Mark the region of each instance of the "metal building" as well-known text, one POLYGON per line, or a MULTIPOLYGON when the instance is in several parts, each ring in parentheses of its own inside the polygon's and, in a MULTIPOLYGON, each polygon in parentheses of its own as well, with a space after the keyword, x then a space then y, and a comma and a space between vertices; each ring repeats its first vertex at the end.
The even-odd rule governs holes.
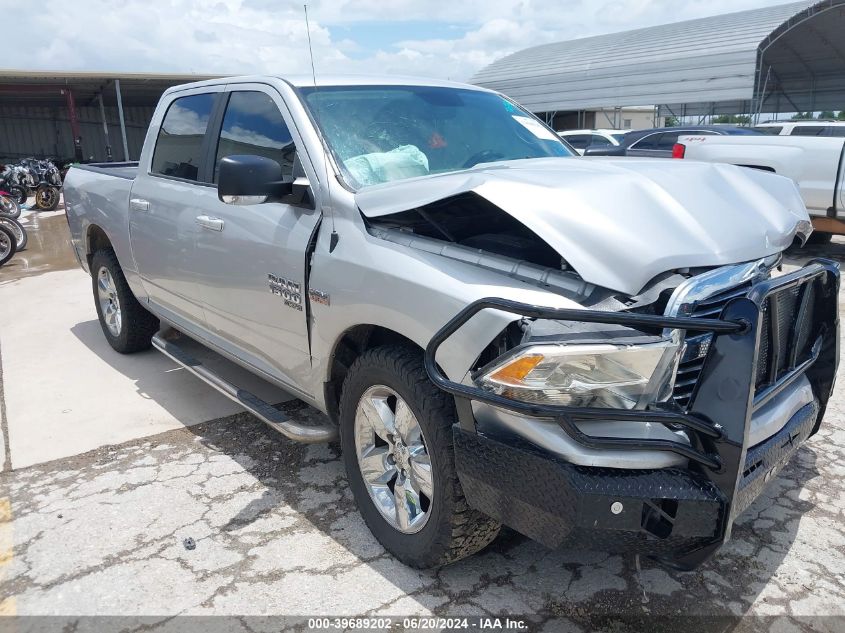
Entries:
POLYGON ((557 113, 580 113, 590 109, 642 105, 658 105, 660 115, 750 114, 845 109, 845 0, 825 0, 817 2, 799 2, 533 47, 506 56, 481 70, 471 79, 473 83, 499 90, 551 121, 557 113))
POLYGON ((9 162, 28 156, 57 158, 62 162, 72 160, 118 161, 138 159, 148 125, 159 96, 170 86, 211 77, 191 75, 39 72, 0 70, 0 163, 9 162))

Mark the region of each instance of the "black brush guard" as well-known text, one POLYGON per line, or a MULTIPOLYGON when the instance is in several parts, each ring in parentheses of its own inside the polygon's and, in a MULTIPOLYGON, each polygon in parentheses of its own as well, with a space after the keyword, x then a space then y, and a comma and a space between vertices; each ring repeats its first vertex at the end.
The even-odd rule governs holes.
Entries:
POLYGON ((816 259, 800 270, 755 284, 746 296, 729 301, 718 319, 671 317, 630 313, 548 308, 497 298, 479 299, 462 310, 432 337, 425 351, 425 367, 432 382, 461 401, 478 401, 525 416, 553 419, 574 441, 589 449, 671 451, 689 459, 689 468, 639 471, 574 466, 531 446, 506 444, 479 434, 472 423, 455 425, 456 466, 470 504, 551 547, 586 537, 592 545, 612 542, 589 528, 616 530, 636 549, 678 567, 692 569, 712 555, 729 537, 734 519, 762 490, 760 472, 753 477, 758 484, 746 487, 750 467, 746 462, 751 416, 758 409, 804 374, 809 378, 816 400, 811 411, 806 407, 777 434, 751 451, 771 458, 756 465, 767 469, 765 480, 788 460, 801 442, 817 430, 832 391, 838 363, 838 265, 830 260, 816 259), (671 403, 653 411, 575 407, 529 403, 449 380, 434 361, 439 347, 476 314, 488 308, 530 318, 611 324, 640 329, 675 329, 714 334, 694 393, 685 411, 671 403), (770 296, 795 288, 800 296, 791 338, 807 313, 807 289, 812 285, 814 338, 809 357, 786 367, 773 383, 758 389, 755 379, 764 309, 770 296), (587 420, 665 423, 684 427, 691 442, 591 436, 581 431, 576 423, 587 420), (646 499, 642 515, 622 517, 608 512, 613 496, 646 499), (542 499, 531 500, 531 493, 522 487, 519 479, 545 477, 554 482, 542 499), (637 531, 655 518, 669 524, 643 537, 637 531), (672 504, 686 501, 696 509, 679 513, 672 504), (490 470, 489 461, 512 471, 507 473, 490 470), (701 511, 706 500, 717 510, 701 511), (690 524, 689 538, 684 538, 683 524, 690 524), (782 437, 789 427, 797 430, 782 437))

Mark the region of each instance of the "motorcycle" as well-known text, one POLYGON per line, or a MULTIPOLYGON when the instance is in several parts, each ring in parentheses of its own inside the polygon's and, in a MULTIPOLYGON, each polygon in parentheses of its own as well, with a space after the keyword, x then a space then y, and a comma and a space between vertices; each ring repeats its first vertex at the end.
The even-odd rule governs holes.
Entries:
POLYGON ((21 210, 20 206, 10 193, 2 190, 0 190, 0 215, 17 219, 21 214, 21 210))
POLYGON ((30 158, 20 160, 20 166, 27 170, 33 176, 33 180, 36 184, 34 188, 35 198, 35 206, 40 210, 55 210, 59 203, 62 180, 59 170, 51 161, 30 158))
POLYGON ((17 251, 15 236, 5 228, 0 226, 0 267, 11 259, 17 251))
POLYGON ((4 165, 0 171, 0 189, 7 191, 18 204, 22 205, 26 203, 30 188, 35 188, 35 179, 28 169, 19 165, 4 165))

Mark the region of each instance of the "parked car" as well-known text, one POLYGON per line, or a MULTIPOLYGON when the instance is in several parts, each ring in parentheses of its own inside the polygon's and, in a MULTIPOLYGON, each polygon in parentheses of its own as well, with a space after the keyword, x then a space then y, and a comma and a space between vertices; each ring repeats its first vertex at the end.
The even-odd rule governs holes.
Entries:
POLYGON ((586 148, 593 146, 597 147, 618 146, 624 137, 631 130, 596 129, 594 130, 583 129, 581 130, 574 130, 558 131, 559 136, 571 145, 579 154, 583 155, 586 148))
POLYGON ((815 242, 825 242, 830 240, 832 234, 845 234, 845 192, 843 182, 845 176, 845 138, 794 136, 715 137, 695 134, 681 137, 674 151, 674 157, 711 162, 722 162, 772 172, 792 179, 797 185, 816 231, 811 238, 815 242))
POLYGON ((673 145, 677 142, 679 136, 688 134, 711 135, 761 135, 763 134, 750 128, 725 125, 717 125, 705 126, 704 125, 637 130, 626 134, 618 146, 590 147, 584 155, 595 156, 636 156, 660 158, 671 158, 673 145))
POLYGON ((455 561, 488 545, 503 523, 551 547, 580 545, 638 552, 689 569, 709 558, 729 537, 732 523, 821 423, 837 370, 839 268, 822 259, 789 274, 775 275, 784 250, 811 230, 806 210, 793 182, 765 172, 697 162, 576 159, 556 133, 504 95, 470 85, 389 77, 300 79, 269 76, 219 79, 169 88, 154 112, 138 164, 73 166, 64 183, 74 253, 91 277, 94 302, 105 338, 121 354, 153 346, 294 441, 340 441, 348 484, 368 527, 389 552, 411 566, 428 567, 455 561), (184 339, 193 339, 296 395, 328 416, 318 427, 293 420, 187 354, 184 339), (767 326, 770 313, 778 315, 778 333, 767 326))
POLYGON ((756 125, 752 128, 766 134, 773 135, 796 136, 845 137, 845 121, 800 120, 802 121, 795 121, 768 122, 756 125))

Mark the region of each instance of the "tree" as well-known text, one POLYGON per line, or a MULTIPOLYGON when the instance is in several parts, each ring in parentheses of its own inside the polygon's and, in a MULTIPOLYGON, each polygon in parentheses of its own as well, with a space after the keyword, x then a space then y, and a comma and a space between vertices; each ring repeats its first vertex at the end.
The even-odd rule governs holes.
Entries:
POLYGON ((840 111, 838 116, 838 120, 845 120, 845 109, 844 109, 840 111))
POLYGON ((750 121, 750 117, 746 115, 719 115, 713 119, 713 123, 720 124, 728 124, 747 125, 750 121))
POLYGON ((792 116, 791 120, 795 121, 802 120, 814 119, 813 112, 807 112, 803 113, 799 112, 792 116))
POLYGON ((821 111, 818 117, 818 119, 835 119, 836 117, 835 113, 832 111, 821 111))
POLYGON ((667 116, 665 120, 665 127, 674 127, 679 126, 680 122, 678 118, 674 116, 667 116))

